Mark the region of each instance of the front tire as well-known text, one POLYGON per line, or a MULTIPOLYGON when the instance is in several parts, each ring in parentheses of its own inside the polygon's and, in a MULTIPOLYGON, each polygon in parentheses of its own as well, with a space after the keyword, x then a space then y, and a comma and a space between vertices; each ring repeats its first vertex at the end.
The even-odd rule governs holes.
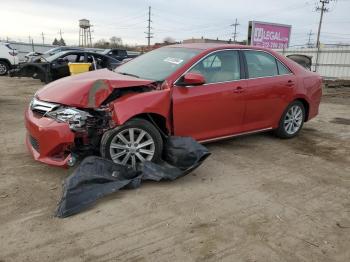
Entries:
POLYGON ((0 61, 0 76, 3 76, 7 74, 10 68, 7 62, 4 61, 0 61))
POLYGON ((278 137, 283 138, 291 138, 296 136, 300 131, 301 130, 305 120, 305 109, 303 104, 299 101, 294 101, 294 102, 290 104, 284 112, 281 118, 279 123, 279 127, 275 130, 275 133, 278 137))
POLYGON ((140 163, 147 161, 151 161, 156 162, 160 160, 163 147, 163 141, 161 136, 156 127, 146 120, 136 118, 127 122, 123 125, 119 126, 112 130, 106 132, 102 137, 100 149, 102 157, 109 159, 118 164, 130 166, 134 168, 140 163))

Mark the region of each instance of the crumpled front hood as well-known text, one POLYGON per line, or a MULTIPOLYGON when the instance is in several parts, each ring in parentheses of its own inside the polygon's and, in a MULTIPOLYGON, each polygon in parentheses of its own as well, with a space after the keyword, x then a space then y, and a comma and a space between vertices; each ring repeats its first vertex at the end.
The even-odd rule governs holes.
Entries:
POLYGON ((106 98, 111 94, 114 89, 130 87, 134 87, 148 85, 155 81, 150 80, 140 79, 134 77, 122 75, 111 71, 107 69, 102 69, 63 78, 53 82, 40 89, 36 94, 36 96, 39 100, 56 103, 77 107, 86 108, 98 108, 106 98))

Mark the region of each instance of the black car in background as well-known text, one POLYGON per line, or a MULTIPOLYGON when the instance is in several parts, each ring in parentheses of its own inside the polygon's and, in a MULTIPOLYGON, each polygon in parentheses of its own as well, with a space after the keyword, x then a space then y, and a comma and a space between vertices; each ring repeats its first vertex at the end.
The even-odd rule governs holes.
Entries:
POLYGON ((10 71, 10 75, 11 77, 15 76, 32 77, 36 79, 39 79, 43 82, 47 83, 63 77, 69 76, 70 74, 68 63, 92 63, 90 70, 100 69, 105 68, 112 70, 122 63, 121 62, 111 57, 98 53, 85 51, 73 50, 70 51, 66 51, 60 52, 46 58, 42 57, 34 62, 21 64, 18 68, 10 71))
POLYGON ((112 57, 120 61, 122 61, 125 59, 133 58, 138 56, 139 54, 139 52, 134 52, 128 51, 124 49, 107 49, 100 51, 96 51, 98 52, 105 55, 112 57))
POLYGON ((56 54, 63 51, 81 51, 85 50, 83 48, 75 47, 59 46, 61 47, 57 47, 50 49, 43 53, 37 52, 31 52, 25 55, 25 61, 28 62, 35 62, 35 61, 40 59, 40 57, 48 58, 46 57, 48 57, 56 54))

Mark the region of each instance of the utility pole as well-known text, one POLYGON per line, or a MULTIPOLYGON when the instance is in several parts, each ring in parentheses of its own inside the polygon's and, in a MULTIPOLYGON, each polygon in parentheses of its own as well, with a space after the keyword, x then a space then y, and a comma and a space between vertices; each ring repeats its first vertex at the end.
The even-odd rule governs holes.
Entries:
POLYGON ((325 7, 325 5, 329 4, 330 0, 320 0, 321 6, 316 8, 316 11, 320 11, 320 19, 319 23, 317 36, 316 47, 319 48, 320 46, 320 35, 321 29, 323 18, 323 14, 328 11, 328 8, 325 7))
POLYGON ((320 35, 323 18, 323 16, 324 12, 328 12, 328 8, 325 7, 325 5, 329 4, 330 0, 319 0, 321 4, 321 7, 317 7, 316 10, 316 11, 320 11, 320 19, 318 29, 316 45, 317 49, 316 58, 315 68, 315 72, 317 72, 318 68, 319 59, 320 49, 320 35))
POLYGON ((241 24, 238 23, 237 17, 235 20, 235 23, 230 25, 234 27, 233 39, 233 42, 236 43, 237 31, 237 26, 241 24))
POLYGON ((312 35, 313 35, 315 34, 311 32, 313 31, 311 29, 310 32, 308 34, 308 41, 307 45, 310 49, 312 46, 311 39, 312 35))
POLYGON ((42 42, 44 46, 45 42, 44 33, 42 31, 41 35, 42 37, 42 42))
POLYGON ((152 23, 151 16, 151 6, 149 6, 148 11, 148 21, 147 19, 148 24, 147 28, 147 32, 145 32, 147 40, 148 40, 148 48, 150 48, 150 39, 153 38, 151 31, 151 21, 152 23))
POLYGON ((60 39, 62 39, 62 35, 63 33, 61 29, 59 31, 60 39))

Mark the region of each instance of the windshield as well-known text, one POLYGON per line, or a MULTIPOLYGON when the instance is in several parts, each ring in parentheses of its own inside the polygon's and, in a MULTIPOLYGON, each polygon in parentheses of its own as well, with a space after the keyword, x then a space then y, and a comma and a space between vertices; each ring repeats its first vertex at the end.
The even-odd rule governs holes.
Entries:
POLYGON ((132 75, 141 78, 153 80, 158 81, 162 81, 175 71, 186 63, 192 58, 202 51, 197 49, 183 48, 176 48, 166 47, 164 48, 160 48, 140 56, 118 67, 115 71, 122 74, 132 75))
POLYGON ((17 50, 15 49, 9 44, 5 44, 6 47, 11 50, 17 50))
POLYGON ((51 55, 55 54, 60 51, 60 48, 53 48, 43 53, 46 55, 50 55, 51 53, 51 55))
POLYGON ((60 57, 66 53, 70 52, 68 51, 62 51, 64 52, 59 52, 55 54, 50 56, 51 55, 45 56, 47 55, 43 56, 42 55, 41 61, 43 62, 47 62, 45 61, 51 62, 60 57))

